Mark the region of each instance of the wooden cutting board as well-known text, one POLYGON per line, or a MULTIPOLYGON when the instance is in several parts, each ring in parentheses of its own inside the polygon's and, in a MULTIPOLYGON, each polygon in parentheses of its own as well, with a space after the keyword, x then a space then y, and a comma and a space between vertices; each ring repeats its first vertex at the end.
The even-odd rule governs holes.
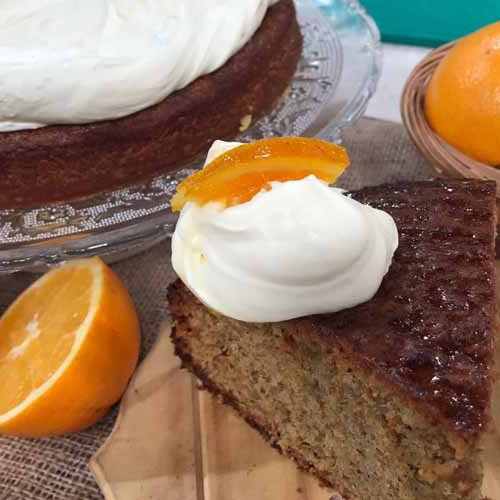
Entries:
MULTIPOLYGON (((169 326, 165 324, 154 348, 138 370, 122 402, 120 414, 112 435, 91 460, 90 467, 107 500, 342 500, 334 491, 320 488, 315 479, 297 469, 293 462, 282 457, 257 434, 228 408, 219 403, 204 391, 198 390, 196 380, 184 370, 179 370, 179 361, 174 355, 169 336, 169 326)), ((500 432, 493 433, 487 443, 484 494, 493 500, 500 500, 500 432)), ((494 408, 496 421, 500 424, 500 388, 496 390, 494 408)))

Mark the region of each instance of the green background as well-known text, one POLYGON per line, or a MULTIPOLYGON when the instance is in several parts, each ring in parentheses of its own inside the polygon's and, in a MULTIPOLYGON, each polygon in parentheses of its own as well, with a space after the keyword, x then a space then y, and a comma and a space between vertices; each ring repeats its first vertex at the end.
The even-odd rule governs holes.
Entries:
POLYGON ((361 2, 377 23, 382 34, 382 39, 387 42, 429 46, 435 47, 474 31, 483 26, 500 20, 500 0, 373 0, 361 0, 361 2))

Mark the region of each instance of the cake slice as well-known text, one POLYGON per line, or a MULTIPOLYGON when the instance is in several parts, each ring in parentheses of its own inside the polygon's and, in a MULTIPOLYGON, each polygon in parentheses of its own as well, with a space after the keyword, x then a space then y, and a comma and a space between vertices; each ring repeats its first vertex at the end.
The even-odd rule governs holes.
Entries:
POLYGON ((202 306, 179 280, 169 288, 169 301, 174 323, 172 338, 183 365, 199 377, 207 389, 232 406, 275 447, 348 498, 362 500, 481 499, 482 470, 480 446, 489 424, 495 330, 495 294, 494 249, 496 218, 494 182, 441 180, 429 182, 371 187, 350 194, 357 200, 389 212, 397 224, 401 242, 391 267, 374 299, 342 312, 276 323, 250 324, 223 317, 202 306))

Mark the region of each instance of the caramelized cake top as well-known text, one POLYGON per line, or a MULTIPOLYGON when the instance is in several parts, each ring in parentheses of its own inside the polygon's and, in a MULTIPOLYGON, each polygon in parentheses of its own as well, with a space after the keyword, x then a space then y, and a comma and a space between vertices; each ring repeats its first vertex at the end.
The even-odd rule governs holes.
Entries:
POLYGON ((312 317, 306 319, 363 366, 397 387, 426 412, 438 419, 451 431, 467 441, 473 440, 479 436, 487 424, 491 394, 495 329, 495 273, 496 187, 494 182, 471 180, 439 180, 430 182, 377 186, 350 193, 355 199, 386 211, 392 215, 398 227, 400 243, 391 267, 375 297, 362 305, 333 314, 312 317))

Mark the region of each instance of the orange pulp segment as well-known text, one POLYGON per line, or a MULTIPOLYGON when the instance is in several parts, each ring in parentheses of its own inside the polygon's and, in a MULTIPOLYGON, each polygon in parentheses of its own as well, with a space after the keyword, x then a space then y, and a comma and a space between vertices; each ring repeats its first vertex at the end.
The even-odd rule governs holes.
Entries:
POLYGON ((0 434, 5 434, 30 437, 53 436, 80 430, 98 421, 121 396, 136 366, 139 354, 140 330, 138 317, 130 296, 119 279, 100 258, 74 261, 47 273, 26 290, 6 311, 0 321, 0 434))
POLYGON ((173 211, 180 211, 189 200, 201 206, 209 202, 220 202, 226 207, 250 201, 259 191, 270 189, 270 182, 297 180, 313 175, 326 182, 333 183, 349 165, 349 159, 346 150, 342 147, 325 141, 309 138, 291 137, 289 138, 272 138, 241 145, 217 157, 200 171, 192 175, 179 184, 171 203, 173 211))

